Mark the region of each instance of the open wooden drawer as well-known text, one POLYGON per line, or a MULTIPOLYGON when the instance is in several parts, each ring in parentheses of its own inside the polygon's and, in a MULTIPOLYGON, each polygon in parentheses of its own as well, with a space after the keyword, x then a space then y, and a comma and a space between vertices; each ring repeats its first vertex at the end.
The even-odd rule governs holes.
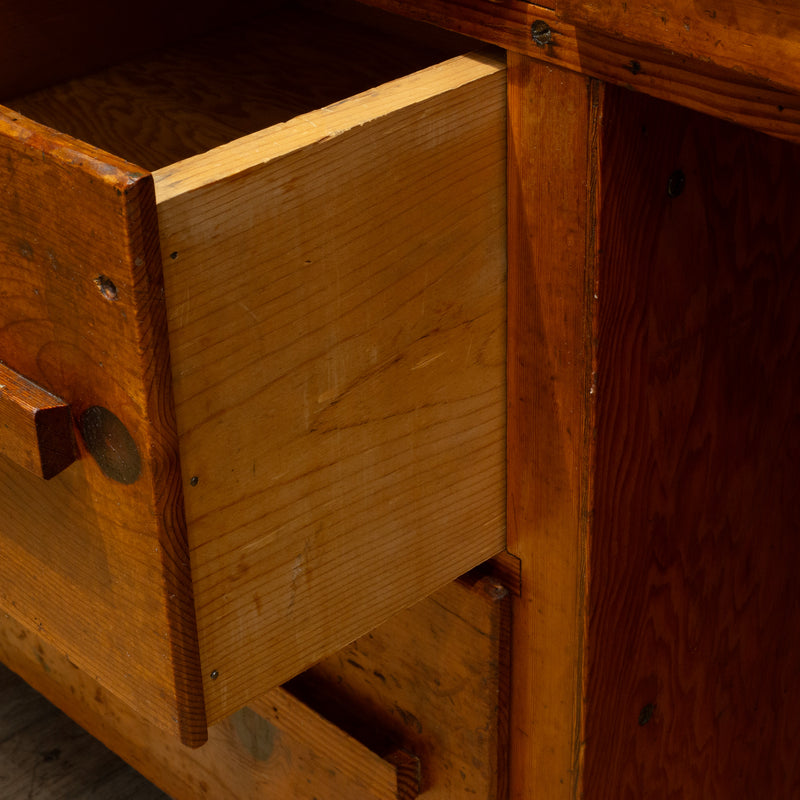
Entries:
POLYGON ((0 113, 0 362, 59 398, 72 410, 65 441, 77 460, 48 481, 23 468, 25 438, 3 427, 20 398, 0 394, 0 482, 4 511, 0 525, 0 608, 58 648, 95 680, 157 724, 195 745, 205 740, 206 728, 503 548, 505 527, 505 84, 503 65, 492 55, 463 55, 434 65, 436 48, 364 20, 329 16, 294 5, 272 8, 263 20, 19 97, 0 97, 8 107, 0 113), (419 72, 395 78, 405 61, 419 72))

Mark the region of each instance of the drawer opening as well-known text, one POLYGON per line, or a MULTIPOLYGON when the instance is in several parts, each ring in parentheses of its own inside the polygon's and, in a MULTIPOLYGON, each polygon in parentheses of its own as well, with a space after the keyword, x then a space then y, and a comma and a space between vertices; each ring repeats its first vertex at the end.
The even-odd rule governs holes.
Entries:
POLYGON ((85 75, 17 97, 0 99, 4 105, 36 121, 152 171, 259 130, 325 106, 472 49, 473 41, 424 25, 396 21, 384 12, 347 3, 326 3, 319 8, 307 2, 275 2, 267 13, 85 75))
POLYGON ((472 42, 350 3, 273 3, 263 17, 9 99, 0 171, 14 187, 0 211, 13 223, 0 230, 0 249, 21 289, 3 313, 12 332, 34 320, 41 348, 16 338, 20 371, 69 402, 103 406, 125 421, 140 448, 147 485, 110 486, 88 456, 74 464, 58 490, 74 511, 75 526, 108 562, 106 581, 65 545, 81 579, 47 562, 48 538, 64 543, 62 502, 43 497, 36 565, 89 607, 100 596, 105 615, 94 629, 64 614, 53 598, 42 601, 25 547, 16 548, 23 569, 12 570, 24 625, 44 615, 46 636, 111 691, 162 726, 196 744, 212 725, 501 551, 505 544, 506 133, 505 64, 497 53, 470 54, 472 42), (143 399, 137 406, 112 377, 122 370, 143 399), (120 291, 111 299, 98 292, 97 275, 106 276, 120 291), (103 511, 99 523, 84 513, 92 503, 103 511), (36 352, 56 353, 58 370, 36 352))

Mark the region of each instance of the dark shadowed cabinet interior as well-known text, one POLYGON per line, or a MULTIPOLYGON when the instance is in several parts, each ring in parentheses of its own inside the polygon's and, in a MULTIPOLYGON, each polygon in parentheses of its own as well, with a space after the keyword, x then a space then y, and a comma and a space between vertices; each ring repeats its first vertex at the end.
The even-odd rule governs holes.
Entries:
MULTIPOLYGON (((141 2, 124 9, 90 0, 76 7, 47 2, 0 6, 0 608, 0 661, 171 797, 479 800, 800 797, 800 588, 800 202, 800 11, 789 0, 627 3, 616 0, 388 0, 242 3, 141 2)), ((23 708, 8 677, 9 719, 23 708)))

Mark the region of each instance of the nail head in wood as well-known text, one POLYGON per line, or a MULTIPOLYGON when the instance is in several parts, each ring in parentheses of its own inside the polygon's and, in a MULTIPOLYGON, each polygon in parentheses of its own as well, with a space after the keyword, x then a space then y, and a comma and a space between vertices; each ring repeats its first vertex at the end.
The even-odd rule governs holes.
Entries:
POLYGON ((108 277, 104 275, 100 275, 95 279, 95 283, 103 296, 110 301, 116 301, 118 297, 118 293, 117 288, 113 281, 108 277))
POLYGON ((552 42, 552 30, 548 24, 542 20, 537 20, 532 23, 531 30, 531 37, 535 44, 540 47, 545 47, 552 42))

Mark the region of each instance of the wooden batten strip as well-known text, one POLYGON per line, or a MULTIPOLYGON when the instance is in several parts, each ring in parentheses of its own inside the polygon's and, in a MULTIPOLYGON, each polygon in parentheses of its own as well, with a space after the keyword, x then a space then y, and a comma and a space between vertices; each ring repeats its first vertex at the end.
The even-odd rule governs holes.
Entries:
MULTIPOLYGON (((362 0, 370 5, 444 27, 544 62, 663 99, 795 142, 800 142, 800 97, 797 93, 744 73, 739 70, 657 46, 623 41, 603 33, 569 24, 553 9, 520 0, 504 0, 500 3, 475 0, 362 0), (541 32, 536 38, 531 34, 535 23, 541 32)), ((780 67, 791 72, 793 61, 785 61, 780 67)))
POLYGON ((65 403, 0 363, 0 453, 22 467, 45 479, 53 477, 72 463, 77 455, 69 406, 65 403))

